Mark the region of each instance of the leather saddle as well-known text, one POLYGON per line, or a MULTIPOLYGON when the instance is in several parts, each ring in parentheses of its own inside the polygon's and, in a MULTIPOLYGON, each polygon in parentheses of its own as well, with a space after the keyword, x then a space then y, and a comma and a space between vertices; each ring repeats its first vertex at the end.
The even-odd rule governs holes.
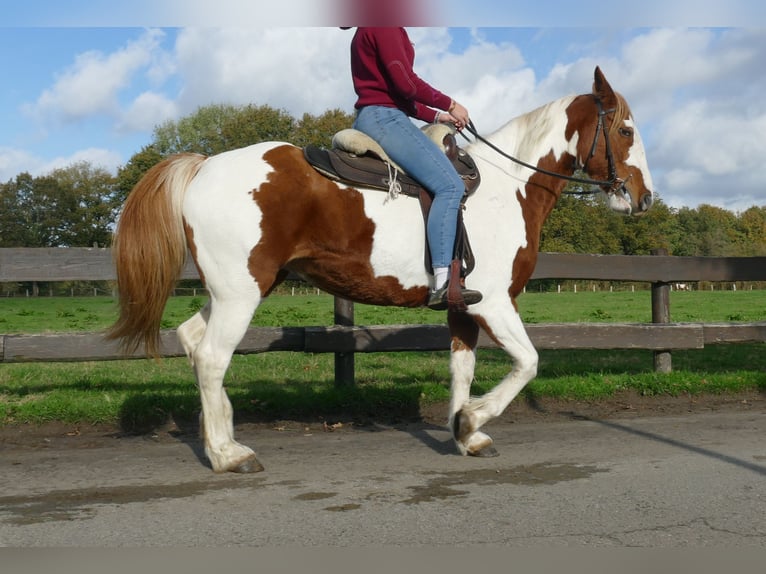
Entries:
MULTIPOLYGON (((308 145, 304 150, 305 158, 313 167, 329 178, 346 183, 417 197, 426 190, 391 160, 377 143, 364 133, 351 129, 339 131, 333 138, 331 150, 308 145), (391 182, 396 169, 395 182, 391 182)), ((480 182, 480 175, 475 163, 469 154, 458 146, 453 132, 447 126, 427 126, 423 129, 443 150, 452 163, 465 185, 464 201, 475 191, 480 182)))
MULTIPOLYGON (((339 131, 333 138, 331 149, 308 146, 304 148, 304 157, 313 168, 330 179, 344 183, 388 192, 391 197, 396 197, 399 193, 419 198, 424 219, 427 220, 433 196, 415 180, 408 175, 391 160, 374 140, 365 134, 353 129, 339 131)), ((462 205, 480 184, 480 174, 474 161, 466 151, 459 147, 451 129, 442 125, 429 125, 423 129, 444 151, 465 184, 465 192, 461 201, 462 205)), ((453 258, 460 262, 460 277, 464 277, 474 269, 475 261, 462 220, 462 208, 458 213, 458 226, 453 258)), ((427 271, 431 271, 430 251, 426 249, 425 264, 427 271)))

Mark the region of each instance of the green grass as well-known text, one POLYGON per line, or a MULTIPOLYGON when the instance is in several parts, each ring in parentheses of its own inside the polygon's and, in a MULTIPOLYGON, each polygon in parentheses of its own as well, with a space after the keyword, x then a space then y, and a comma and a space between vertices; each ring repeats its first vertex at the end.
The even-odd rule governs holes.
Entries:
MULTIPOLYGON (((225 383, 238 417, 245 419, 360 417, 414 417, 422 405, 449 399, 448 352, 356 354, 356 385, 351 388, 335 388, 333 354, 269 353, 234 357, 225 383)), ((141 360, 77 363, 0 364, 0 423, 60 421, 70 423, 119 423, 125 430, 145 430, 163 422, 172 414, 176 419, 195 418, 200 405, 193 375, 185 359, 168 359, 158 362, 141 360)), ((539 375, 524 391, 527 397, 552 397, 595 400, 628 390, 645 395, 671 395, 766 390, 766 344, 711 345, 702 350, 673 352, 673 374, 653 373, 652 352, 639 350, 600 351, 542 350, 539 375)), ((604 293, 527 293, 520 298, 521 315, 529 322, 649 322, 652 314, 649 291, 604 293)), ((0 333, 91 331, 106 328, 115 318, 115 302, 109 298, 13 298, 0 300, 0 333)), ((675 321, 757 321, 766 319, 766 291, 674 292, 671 296, 671 318, 675 321)), ((328 325, 333 323, 332 298, 326 295, 276 296, 263 303, 254 320, 255 325, 328 325)), ((443 323, 447 315, 423 309, 397 309, 357 305, 355 324, 443 323)), ((510 369, 509 358, 500 350, 480 350, 473 393, 478 395, 492 388, 510 369)), ((205 297, 179 297, 170 299, 164 318, 165 327, 175 327, 203 304, 205 297)))
MULTIPOLYGON (((651 295, 649 291, 589 292, 527 293, 519 297, 519 308, 525 323, 610 322, 651 323, 651 295)), ((34 298, 0 298, 0 334, 97 331, 109 326, 116 319, 116 302, 110 297, 34 298)), ((671 292, 671 320, 679 322, 718 322, 766 320, 766 291, 671 292)), ((331 295, 272 296, 263 302, 251 323, 258 326, 294 326, 331 325, 333 321, 333 301, 331 295)), ((361 325, 390 324, 445 324, 447 315, 423 308, 409 309, 355 305, 355 323, 361 325)), ((187 319, 206 302, 206 296, 170 298, 163 316, 163 328, 174 328, 187 319)))

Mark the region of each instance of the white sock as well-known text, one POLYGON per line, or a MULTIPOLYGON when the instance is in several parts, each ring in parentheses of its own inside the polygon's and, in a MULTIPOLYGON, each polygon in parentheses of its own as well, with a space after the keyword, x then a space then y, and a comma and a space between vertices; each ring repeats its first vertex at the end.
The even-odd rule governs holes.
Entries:
POLYGON ((439 289, 447 283, 448 277, 449 267, 433 267, 434 277, 434 289, 437 290, 439 289))

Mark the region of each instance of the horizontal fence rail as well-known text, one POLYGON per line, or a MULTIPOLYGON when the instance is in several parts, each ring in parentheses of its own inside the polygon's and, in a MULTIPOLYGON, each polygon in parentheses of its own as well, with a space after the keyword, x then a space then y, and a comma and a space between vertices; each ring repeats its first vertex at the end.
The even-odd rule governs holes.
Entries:
MULTIPOLYGON (((709 344, 766 341, 766 321, 751 323, 670 323, 669 284, 676 282, 766 281, 766 257, 673 257, 665 255, 633 256, 540 253, 533 279, 579 279, 646 282, 652 284, 652 324, 583 323, 571 324, 530 324, 525 327, 537 349, 647 349, 655 352, 655 369, 666 372, 670 370, 670 350, 700 349, 709 344)), ((353 381, 353 354, 363 352, 440 351, 449 349, 450 337, 446 325, 357 326, 353 324, 353 303, 335 298, 336 325, 329 327, 290 327, 250 328, 237 349, 237 353, 246 354, 276 351, 292 351, 336 354, 336 382, 346 384, 353 381)), ((0 282, 108 281, 116 279, 110 250, 101 248, 1 248, 0 253, 0 282)), ((0 363, 109 360, 146 357, 143 353, 122 354, 116 343, 104 340, 100 332, 55 334, 0 335, 0 363)), ((172 330, 162 330, 161 335, 162 356, 172 357, 185 355, 172 330)), ((189 258, 182 274, 181 279, 198 279, 197 270, 189 258)), ((479 347, 492 348, 496 344, 482 332, 479 347)))
MULTIPOLYGON (((701 349, 707 344, 766 341, 766 322, 742 324, 735 323, 713 324, 687 323, 658 325, 648 324, 531 324, 526 327, 531 339, 537 349, 637 349, 658 350, 701 349)), ((237 355, 277 351, 289 351, 319 353, 352 353, 449 350, 450 338, 447 325, 387 325, 389 326, 264 327, 250 328, 236 350, 237 355)), ((115 342, 104 340, 100 333, 82 333, 15 335, 0 335, 0 362, 10 363, 31 362, 104 361, 146 357, 141 351, 123 355, 115 342)), ((161 356, 178 357, 186 355, 175 335, 175 330, 162 330, 161 335, 161 356)), ((492 340, 483 333, 479 339, 479 348, 497 348, 492 340)))
MULTIPOLYGON (((685 257, 650 255, 642 256, 540 253, 532 279, 580 279, 669 283, 699 281, 721 282, 726 281, 766 281, 766 257, 685 257)), ((0 248, 0 283, 30 281, 107 281, 116 279, 111 250, 107 248, 0 248)), ((180 279, 199 279, 199 274, 189 257, 180 279)))

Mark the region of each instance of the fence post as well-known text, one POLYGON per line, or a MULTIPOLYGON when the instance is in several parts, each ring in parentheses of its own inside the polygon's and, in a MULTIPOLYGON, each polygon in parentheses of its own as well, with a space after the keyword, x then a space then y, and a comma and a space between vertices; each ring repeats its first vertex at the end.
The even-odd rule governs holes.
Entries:
MULTIPOLYGON (((355 374, 355 358, 353 352, 335 352, 335 386, 349 386, 354 384, 355 374)), ((334 321, 336 325, 347 326, 354 326, 354 305, 351 301, 335 296, 334 299, 334 321)))
MULTIPOLYGON (((659 324, 670 322, 670 284, 662 282, 654 282, 651 287, 652 309, 652 322, 659 324)), ((668 373, 672 371, 672 357, 670 351, 654 351, 654 368, 655 372, 664 373, 668 373)), ((663 248, 651 250, 651 255, 664 256, 668 255, 667 250, 663 248)))

